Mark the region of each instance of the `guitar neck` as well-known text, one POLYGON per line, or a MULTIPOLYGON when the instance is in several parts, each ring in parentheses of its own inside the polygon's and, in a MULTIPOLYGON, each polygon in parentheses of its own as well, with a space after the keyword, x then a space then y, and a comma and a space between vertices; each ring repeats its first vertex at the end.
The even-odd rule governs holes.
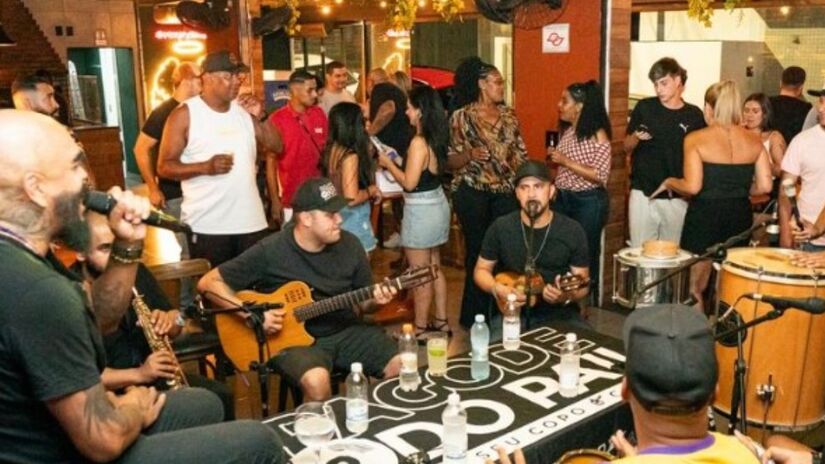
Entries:
MULTIPOLYGON (((373 298, 373 294, 377 284, 368 286, 339 295, 308 304, 295 309, 294 314, 299 321, 303 322, 325 314, 330 313, 345 307, 351 307, 373 298)), ((400 291, 405 287, 400 279, 393 279, 388 284, 400 291)))

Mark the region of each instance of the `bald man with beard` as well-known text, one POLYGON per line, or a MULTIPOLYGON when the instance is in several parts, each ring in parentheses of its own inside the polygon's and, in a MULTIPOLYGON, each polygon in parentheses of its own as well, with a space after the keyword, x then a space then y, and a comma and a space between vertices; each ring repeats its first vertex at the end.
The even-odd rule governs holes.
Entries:
POLYGON ((118 298, 127 297, 134 280, 146 230, 141 220, 149 215, 149 201, 114 187, 109 193, 118 201, 108 218, 115 236, 110 263, 93 291, 85 292, 77 277, 65 269, 50 251, 50 243, 58 237, 77 249, 88 242, 88 227, 83 220, 82 205, 88 178, 82 163, 83 155, 65 128, 51 118, 34 112, 0 109, 0 305, 0 435, 0 461, 5 462, 178 462, 280 462, 282 458, 276 434, 257 422, 216 423, 222 419, 221 403, 212 393, 192 388, 160 395, 154 388, 132 387, 121 394, 105 391, 100 378, 106 361, 100 331, 116 315, 118 321, 127 307, 118 298))

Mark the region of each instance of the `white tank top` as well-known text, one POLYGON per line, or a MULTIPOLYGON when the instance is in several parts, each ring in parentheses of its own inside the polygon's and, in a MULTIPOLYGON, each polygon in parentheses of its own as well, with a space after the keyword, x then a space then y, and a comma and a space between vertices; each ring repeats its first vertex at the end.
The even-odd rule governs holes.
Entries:
POLYGON ((195 233, 226 235, 252 233, 266 228, 267 224, 263 207, 256 184, 256 143, 250 115, 233 100, 227 112, 223 113, 212 110, 199 95, 183 102, 188 107, 190 120, 187 145, 181 156, 181 163, 195 163, 209 160, 213 155, 230 152, 234 154, 234 163, 230 172, 222 175, 200 175, 181 182, 183 195, 181 220, 190 226, 195 233))

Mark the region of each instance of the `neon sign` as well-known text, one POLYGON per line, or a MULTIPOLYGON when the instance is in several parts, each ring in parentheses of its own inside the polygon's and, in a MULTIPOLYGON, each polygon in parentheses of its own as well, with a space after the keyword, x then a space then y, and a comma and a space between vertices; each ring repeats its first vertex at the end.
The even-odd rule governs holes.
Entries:
POLYGON ((157 40, 172 40, 179 41, 184 40, 188 41, 197 40, 206 40, 208 36, 204 33, 199 31, 185 30, 157 30, 154 34, 154 38, 157 40))

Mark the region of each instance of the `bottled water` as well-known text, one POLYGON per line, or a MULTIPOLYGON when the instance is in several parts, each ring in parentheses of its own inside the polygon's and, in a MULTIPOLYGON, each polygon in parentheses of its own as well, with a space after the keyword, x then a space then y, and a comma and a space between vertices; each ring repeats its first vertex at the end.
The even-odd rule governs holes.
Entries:
POLYGON ((467 415, 460 402, 460 398, 458 393, 451 393, 448 397, 448 403, 442 415, 443 430, 442 441, 444 453, 443 463, 448 464, 462 464, 466 463, 468 443, 467 430, 467 415))
POLYGON ((349 431, 355 433, 360 433, 366 431, 368 427, 369 416, 368 395, 369 385, 367 377, 363 373, 363 368, 361 363, 356 362, 351 364, 351 370, 346 380, 346 426, 349 431))
POLYGON ((507 295, 507 307, 502 319, 502 345, 505 350, 518 350, 520 346, 520 317, 516 303, 516 296, 513 292, 507 295))
POLYGON ((418 370, 418 345, 413 333, 412 324, 404 324, 402 330, 402 334, 398 341, 401 361, 401 366, 399 378, 399 386, 404 391, 413 391, 417 389, 420 383, 420 378, 418 370))
POLYGON ((488 354, 489 342, 490 335, 488 327, 485 321, 484 315, 479 314, 475 316, 475 322, 471 329, 471 343, 472 347, 471 364, 471 375, 474 380, 483 380, 488 378, 490 374, 490 370, 488 354))
POLYGON ((575 333, 567 333, 565 341, 562 346, 561 351, 561 360, 559 374, 559 391, 562 396, 567 398, 574 397, 578 394, 578 390, 580 377, 580 354, 578 348, 577 338, 575 333))

